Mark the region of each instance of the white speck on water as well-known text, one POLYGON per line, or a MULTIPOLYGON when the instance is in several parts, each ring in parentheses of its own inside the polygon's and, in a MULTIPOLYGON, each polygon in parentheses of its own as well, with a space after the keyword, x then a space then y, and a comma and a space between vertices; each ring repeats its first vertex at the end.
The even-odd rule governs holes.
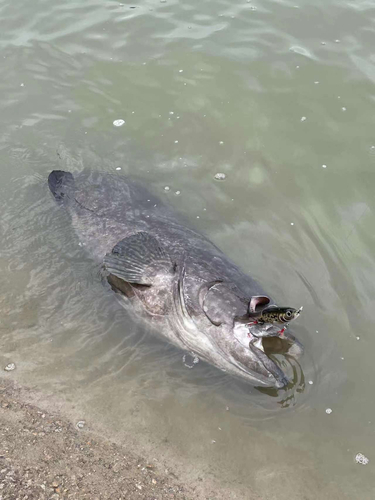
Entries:
POLYGON ((164 189, 165 191, 169 191, 170 189, 170 187, 169 186, 165 186, 164 189))
POLYGON ((229 407, 227 405, 226 407, 226 411, 229 411, 229 407))
POLYGON ((176 191, 175 193, 176 195, 180 195, 181 193, 181 191, 176 191))
POLYGON ((84 428, 85 424, 86 426, 86 422, 83 420, 79 421, 78 421, 76 425, 77 429, 81 429, 84 428))
POLYGON ((24 87, 24 83, 21 83, 20 86, 23 87, 24 87))
POLYGON ((182 73, 183 71, 183 69, 181 69, 180 68, 179 73, 182 73))
POLYGON ((174 112, 172 111, 169 112, 170 115, 174 115, 174 112))
POLYGON ((316 333, 319 333, 318 329, 317 331, 316 329, 316 333))
POLYGON ((332 413, 332 409, 330 408, 328 408, 325 410, 327 414, 331 414, 332 413))
POLYGON ((251 10, 255 11, 256 9, 257 11, 257 7, 253 6, 251 6, 250 9, 251 10))
POLYGON ((193 367, 199 363, 199 358, 193 353, 188 353, 183 355, 182 360, 185 366, 190 369, 195 368, 193 367))
POLYGON ((132 111, 132 114, 135 114, 135 111, 132 111))
POLYGON ((71 113, 72 110, 68 110, 68 113, 71 113))
POLYGON ((292 226, 295 224, 292 222, 289 224, 292 226))
POLYGON ((323 168, 327 168, 327 165, 323 164, 322 167, 323 168))
POLYGON ((319 84, 319 81, 314 81, 314 84, 319 84))
POLYGON ((150 202, 150 199, 146 200, 149 202, 150 202))
POLYGON ((346 111, 347 108, 345 107, 340 108, 343 110, 341 111, 346 111))
POLYGON ((326 42, 322 41, 321 44, 322 45, 326 45, 326 42))
POLYGON ((203 207, 203 211, 206 211, 208 209, 204 208, 203 207))
POLYGON ((341 96, 337 96, 338 99, 341 99, 341 96))
POLYGON ((357 463, 363 465, 367 465, 369 463, 369 459, 361 453, 358 453, 355 457, 356 464, 357 463))
POLYGON ((313 385, 313 381, 311 380, 310 380, 307 382, 311 385, 313 385))
POLYGON ((154 207, 157 207, 157 204, 154 204, 154 207))
POLYGON ((117 172, 118 171, 121 170, 121 167, 116 167, 117 172))
POLYGON ((341 360, 344 360, 344 357, 341 357, 341 360))
POLYGON ((180 141, 176 140, 174 142, 175 144, 179 144, 177 143, 180 141))
POLYGON ((340 41, 341 40, 337 39, 336 38, 335 43, 340 43, 340 41))
POLYGON ((85 131, 85 134, 87 134, 87 131, 85 131))
POLYGON ((198 219, 201 217, 199 216, 195 217, 198 219))
POLYGON ((177 116, 176 119, 179 119, 180 117, 181 116, 177 116))
POLYGON ((297 64, 296 69, 299 69, 301 67, 298 65, 297 64))
POLYGON ((307 118, 304 116, 302 116, 300 120, 302 122, 304 122, 307 118))
POLYGON ((221 427, 217 427, 219 428, 217 429, 221 431, 223 429, 221 427))
POLYGON ((217 180, 225 180, 226 176, 224 173, 216 173, 214 177, 217 180))
POLYGON ((358 340, 360 340, 360 337, 358 336, 355 338, 358 340))
POLYGON ((15 370, 16 366, 15 363, 12 362, 5 366, 4 370, 7 371, 11 371, 15 370))
POLYGON ((221 145, 225 143, 223 141, 219 141, 219 145, 220 143, 221 145))
POLYGON ((185 82, 184 85, 185 86, 188 84, 185 82))
POLYGON ((119 127, 123 126, 125 123, 126 122, 122 119, 116 119, 118 120, 114 120, 113 123, 114 126, 119 127))

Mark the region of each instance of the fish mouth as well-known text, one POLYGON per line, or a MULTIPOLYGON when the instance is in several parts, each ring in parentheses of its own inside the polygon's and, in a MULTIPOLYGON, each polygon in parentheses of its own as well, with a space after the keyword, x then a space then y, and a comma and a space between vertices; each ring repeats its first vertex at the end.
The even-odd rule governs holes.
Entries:
POLYGON ((280 388, 290 384, 290 380, 286 374, 275 362, 272 358, 275 355, 280 355, 297 359, 302 356, 304 352, 304 348, 302 344, 295 336, 288 332, 284 332, 283 337, 264 337, 261 339, 261 343, 264 354, 268 358, 269 362, 273 364, 272 368, 277 367, 277 372, 273 374, 273 369, 268 370, 274 377, 276 380, 276 387, 280 388))
MULTIPOLYGON (((304 349, 302 345, 288 330, 279 336, 258 336, 252 335, 247 328, 236 327, 234 331, 234 336, 237 342, 243 347, 253 360, 256 360, 259 368, 256 370, 262 378, 264 384, 281 388, 290 384, 289 378, 275 361, 274 355, 284 355, 296 358, 302 355, 304 349)), ((244 351, 244 356, 238 359, 245 369, 255 372, 251 368, 251 364, 247 366, 247 356, 244 351)))
POLYGON ((282 335, 274 336, 260 336, 252 335, 248 328, 244 325, 237 324, 234 329, 233 334, 238 346, 235 350, 238 354, 235 354, 236 362, 239 362, 241 369, 247 371, 251 376, 258 374, 258 380, 262 380, 263 385, 273 386, 278 389, 290 385, 290 380, 275 360, 274 355, 285 355, 297 358, 303 354, 303 346, 287 329, 282 335))

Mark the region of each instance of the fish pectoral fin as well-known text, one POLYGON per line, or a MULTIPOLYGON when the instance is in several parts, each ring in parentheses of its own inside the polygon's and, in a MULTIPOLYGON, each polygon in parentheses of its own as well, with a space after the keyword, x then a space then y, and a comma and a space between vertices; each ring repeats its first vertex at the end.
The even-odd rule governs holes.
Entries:
POLYGON ((175 269, 168 255, 160 245, 157 239, 147 232, 139 232, 122 240, 116 244, 111 253, 106 255, 104 259, 104 265, 106 270, 111 274, 129 283, 151 286, 155 283, 158 275, 172 275, 175 269))

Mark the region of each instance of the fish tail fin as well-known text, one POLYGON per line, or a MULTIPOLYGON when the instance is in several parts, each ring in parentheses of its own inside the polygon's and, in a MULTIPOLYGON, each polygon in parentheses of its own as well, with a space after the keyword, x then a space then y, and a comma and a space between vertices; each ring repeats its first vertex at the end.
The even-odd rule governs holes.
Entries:
POLYGON ((59 170, 53 170, 49 175, 48 180, 48 184, 50 189, 56 200, 62 200, 66 195, 69 188, 73 186, 74 182, 74 178, 71 173, 59 170))

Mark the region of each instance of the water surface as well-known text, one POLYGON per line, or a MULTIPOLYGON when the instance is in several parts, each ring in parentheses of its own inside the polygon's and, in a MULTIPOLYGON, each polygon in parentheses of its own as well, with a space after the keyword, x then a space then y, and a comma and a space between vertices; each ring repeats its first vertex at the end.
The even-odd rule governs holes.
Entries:
POLYGON ((0 78, 0 211, 1 232, 0 259, 1 363, 15 362, 18 369, 7 376, 62 400, 93 426, 114 438, 174 462, 189 481, 213 481, 219 498, 306 499, 372 499, 375 495, 373 472, 375 437, 373 301, 375 277, 374 255, 375 117, 374 5, 368 1, 269 1, 155 1, 124 3, 105 1, 32 2, 0 0, 1 39, 0 78), (257 278, 279 303, 305 308, 293 331, 307 347, 293 389, 262 392, 231 379, 203 362, 189 370, 182 361, 183 353, 155 338, 119 305, 100 279, 99 272, 71 230, 68 217, 53 203, 45 182, 51 169, 62 168, 77 172, 86 167, 135 177, 188 218, 191 225, 205 233, 247 272, 257 278), (366 467, 356 464, 354 458, 359 451, 371 460, 366 467), (214 181, 216 172, 226 173, 225 182, 214 181), (117 118, 126 121, 122 128, 112 125, 117 118))

